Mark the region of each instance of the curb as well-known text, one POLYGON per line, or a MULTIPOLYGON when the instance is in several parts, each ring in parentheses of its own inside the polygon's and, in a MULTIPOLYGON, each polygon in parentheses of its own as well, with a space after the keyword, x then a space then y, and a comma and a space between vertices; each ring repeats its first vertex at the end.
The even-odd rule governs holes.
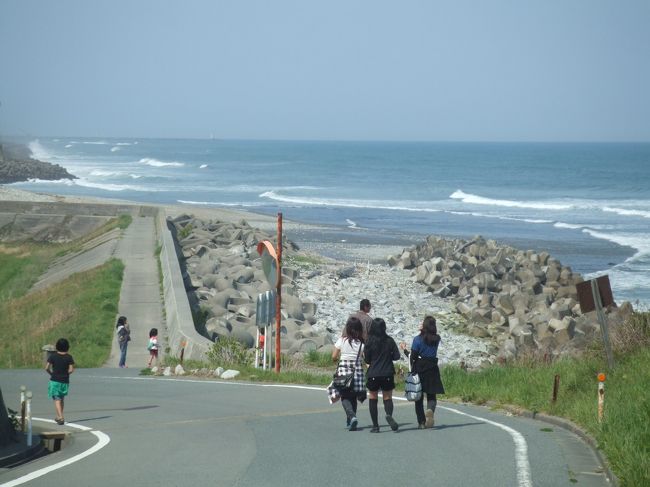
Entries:
POLYGON ((620 484, 618 479, 611 470, 608 461, 598 447, 596 440, 588 433, 576 424, 571 421, 566 419, 545 414, 526 410, 522 408, 510 405, 502 405, 486 403, 486 405, 494 408, 501 409, 514 415, 520 416, 548 423, 565 429, 579 436, 593 451, 601 465, 608 480, 613 486, 618 487, 620 484))

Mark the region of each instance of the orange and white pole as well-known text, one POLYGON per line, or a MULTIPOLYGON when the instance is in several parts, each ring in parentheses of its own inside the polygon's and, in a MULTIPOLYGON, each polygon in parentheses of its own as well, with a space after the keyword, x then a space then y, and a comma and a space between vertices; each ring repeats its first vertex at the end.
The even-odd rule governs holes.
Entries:
POLYGON ((597 377, 599 382, 598 385, 598 423, 602 423, 603 418, 604 414, 604 395, 605 393, 604 388, 604 384, 606 377, 604 373, 599 373, 597 377))

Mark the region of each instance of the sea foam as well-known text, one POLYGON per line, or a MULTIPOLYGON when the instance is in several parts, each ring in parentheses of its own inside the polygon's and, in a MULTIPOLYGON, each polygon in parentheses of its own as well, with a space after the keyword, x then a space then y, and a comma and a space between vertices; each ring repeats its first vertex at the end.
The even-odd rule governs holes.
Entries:
POLYGON ((493 206, 510 207, 547 210, 566 210, 574 207, 570 204, 550 203, 530 201, 529 202, 508 200, 493 199, 465 193, 461 190, 457 190, 448 197, 450 198, 460 200, 465 203, 469 204, 488 205, 493 206))
POLYGON ((184 163, 176 162, 166 162, 162 161, 152 158, 143 158, 139 160, 140 163, 154 167, 164 167, 168 166, 173 167, 181 167, 185 165, 184 163))

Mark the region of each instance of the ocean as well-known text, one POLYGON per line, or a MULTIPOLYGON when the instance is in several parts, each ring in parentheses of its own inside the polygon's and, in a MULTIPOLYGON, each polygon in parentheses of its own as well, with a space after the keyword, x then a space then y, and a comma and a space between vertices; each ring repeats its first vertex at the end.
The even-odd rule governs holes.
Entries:
POLYGON ((61 165, 80 179, 72 181, 34 181, 13 184, 17 188, 49 193, 122 199, 156 203, 180 203, 235 208, 273 215, 282 212, 285 219, 331 225, 350 241, 415 242, 430 234, 466 238, 479 235, 526 250, 546 251, 587 278, 609 274, 616 302, 629 301, 638 309, 650 308, 650 143, 449 143, 198 140, 174 139, 95 139, 66 137, 26 140, 36 159, 61 165))

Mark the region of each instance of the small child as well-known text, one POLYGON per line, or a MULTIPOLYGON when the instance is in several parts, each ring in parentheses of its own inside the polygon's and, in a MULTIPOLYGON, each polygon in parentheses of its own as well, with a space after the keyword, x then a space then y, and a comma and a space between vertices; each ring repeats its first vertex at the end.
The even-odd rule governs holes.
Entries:
POLYGON ((158 353, 158 341, 157 336, 158 332, 157 328, 152 328, 149 333, 149 340, 147 348, 149 350, 150 356, 149 361, 147 367, 151 367, 155 358, 157 365, 158 353))
POLYGON ((49 354, 45 369, 50 375, 50 380, 48 386, 48 394, 54 401, 56 415, 55 422, 62 426, 65 422, 63 414, 64 406, 64 398, 67 396, 69 388, 69 375, 74 372, 74 367, 75 363, 73 357, 68 353, 69 347, 68 339, 60 338, 56 344, 56 353, 49 354))

